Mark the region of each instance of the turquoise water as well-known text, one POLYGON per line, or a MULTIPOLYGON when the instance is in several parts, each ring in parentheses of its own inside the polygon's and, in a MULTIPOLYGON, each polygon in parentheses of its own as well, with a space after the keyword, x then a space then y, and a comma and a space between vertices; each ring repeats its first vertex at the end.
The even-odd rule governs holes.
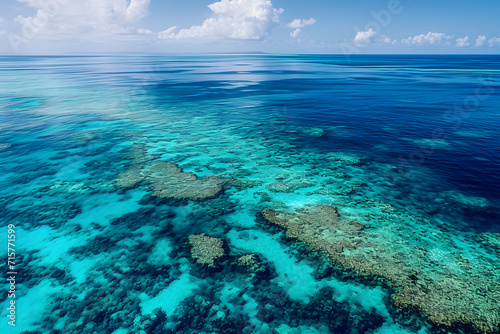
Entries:
POLYGON ((0 215, 4 231, 1 239, 7 245, 7 224, 16 225, 16 327, 8 326, 8 296, 2 297, 1 333, 492 333, 500 331, 500 258, 500 113, 500 56, 355 56, 349 61, 341 56, 171 56, 166 57, 0 57, 0 215), (326 222, 314 210, 322 205, 336 207, 341 218, 326 222), (279 213, 288 223, 274 221, 262 212, 267 209, 279 213))

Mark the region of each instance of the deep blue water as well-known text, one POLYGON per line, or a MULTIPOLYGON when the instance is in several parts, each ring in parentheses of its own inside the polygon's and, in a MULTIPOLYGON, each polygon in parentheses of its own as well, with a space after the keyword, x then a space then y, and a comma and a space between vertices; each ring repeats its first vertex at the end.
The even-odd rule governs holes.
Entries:
POLYGON ((2 225, 16 224, 19 237, 19 325, 15 330, 0 323, 9 334, 56 328, 65 333, 104 333, 171 332, 202 333, 228 328, 228 332, 259 333, 408 333, 439 331, 423 314, 403 311, 392 304, 388 287, 334 271, 328 276, 321 261, 298 243, 290 242, 280 231, 263 223, 259 212, 266 208, 299 209, 308 205, 326 204, 337 206, 341 214, 367 224, 388 244, 407 243, 408 254, 418 247, 450 254, 457 252, 474 264, 467 275, 474 276, 480 265, 474 257, 498 261, 498 248, 478 242, 481 232, 500 238, 500 56, 450 56, 402 55, 352 56, 348 59, 341 55, 205 55, 199 56, 0 57, 0 210, 2 225), (246 188, 230 188, 208 201, 164 201, 153 197, 146 166, 144 180, 128 188, 118 187, 116 179, 131 166, 131 151, 135 146, 154 161, 169 161, 201 178, 209 176, 232 177, 253 185, 246 188), (224 241, 226 260, 213 274, 190 257, 187 236, 201 232, 224 241), (237 271, 233 273, 235 257, 248 253, 256 254, 270 273, 257 281, 237 271), (283 303, 270 303, 257 296, 258 290, 279 295, 283 303), (367 297, 354 302, 342 297, 357 289, 367 297), (317 311, 324 298, 335 301, 329 312, 317 311), (300 309, 318 314, 310 319, 300 309), (56 319, 48 315, 64 310, 56 319), (290 309, 291 315, 282 315, 282 309, 290 309), (138 267, 141 273, 125 274, 138 267), (415 239, 403 237, 415 233, 415 239))

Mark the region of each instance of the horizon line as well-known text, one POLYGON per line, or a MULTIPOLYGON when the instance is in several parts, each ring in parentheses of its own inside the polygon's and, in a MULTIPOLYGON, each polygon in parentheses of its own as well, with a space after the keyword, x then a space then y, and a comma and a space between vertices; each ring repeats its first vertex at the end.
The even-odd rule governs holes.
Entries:
POLYGON ((140 55, 145 56, 164 56, 211 55, 270 55, 285 56, 283 55, 303 56, 307 55, 312 56, 316 55, 329 56, 343 56, 347 57, 366 56, 500 56, 500 54, 494 53, 465 53, 461 54, 457 53, 377 53, 355 54, 333 53, 277 53, 257 51, 249 51, 247 52, 189 52, 179 53, 157 52, 137 52, 121 53, 123 52, 81 53, 41 54, 0 54, 0 57, 43 57, 81 57, 104 56, 136 56, 140 55))

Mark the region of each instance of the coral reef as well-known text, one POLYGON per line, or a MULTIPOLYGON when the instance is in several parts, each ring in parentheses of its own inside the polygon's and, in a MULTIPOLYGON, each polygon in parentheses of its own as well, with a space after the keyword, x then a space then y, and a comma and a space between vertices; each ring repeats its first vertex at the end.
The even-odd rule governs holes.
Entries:
POLYGON ((303 188, 310 187, 314 186, 314 184, 307 182, 303 180, 298 180, 284 181, 280 180, 266 185, 266 189, 267 189, 272 192, 279 193, 292 193, 296 190, 303 188))
POLYGON ((131 165, 126 171, 119 174, 115 181, 116 186, 123 188, 134 188, 140 184, 146 177, 147 172, 145 171, 145 167, 147 162, 152 161, 158 158, 158 156, 148 154, 145 144, 134 144, 130 149, 128 157, 131 161, 131 165))
MULTIPOLYGON (((317 64, 265 56, 231 60, 226 55, 219 60, 141 58, 127 58, 117 67, 103 58, 89 60, 64 58, 59 67, 57 58, 19 59, 15 66, 6 66, 1 112, 0 117, 0 214, 5 221, 16 226, 18 278, 16 308, 20 311, 15 330, 20 333, 392 333, 464 334, 498 333, 500 268, 499 203, 496 195, 498 167, 494 153, 498 143, 494 122, 481 122, 497 101, 490 99, 470 120, 470 128, 480 132, 481 141, 458 138, 448 130, 449 143, 429 142, 414 143, 400 136, 416 136, 442 124, 443 101, 453 101, 454 84, 458 84, 457 99, 474 90, 469 72, 457 71, 440 85, 432 86, 432 99, 415 99, 415 94, 428 97, 429 86, 416 83, 395 102, 393 80, 376 80, 377 85, 392 81, 375 93, 364 81, 362 72, 375 79, 372 66, 358 68, 355 80, 349 67, 317 64), (414 149, 425 154, 425 164, 407 166, 401 159, 414 149), (266 207, 265 216, 279 226, 268 225, 259 213, 266 207), (28 77, 19 75, 19 68, 33 68, 28 77), (359 96, 374 96, 373 101, 356 101, 359 96), (413 121, 422 112, 427 122, 413 121), (448 145, 431 157, 428 153, 448 145), (293 239, 285 240, 285 228, 293 239)), ((418 78, 435 82, 435 72, 418 71, 418 78)), ((12 333, 11 325, 0 321, 0 333, 12 333)))
POLYGON ((322 137, 325 133, 325 131, 323 129, 319 128, 309 128, 302 130, 303 133, 310 136, 315 137, 322 137))
POLYGON ((250 268, 254 267, 257 263, 257 262, 255 254, 246 254, 238 258, 238 265, 245 267, 250 268))
POLYGON ((225 186, 243 186, 242 182, 238 180, 213 176, 199 179, 195 174, 183 172, 179 166, 172 162, 160 161, 155 163, 149 167, 147 163, 158 158, 159 156, 148 154, 145 145, 141 144, 135 144, 130 150, 128 157, 132 163, 126 171, 119 174, 115 181, 116 185, 121 188, 133 188, 140 184, 143 180, 149 181, 152 192, 155 197, 179 200, 186 199, 198 201, 217 197, 223 190, 225 186))
POLYGON ((217 197, 221 193, 225 186, 238 185, 242 184, 236 180, 212 176, 200 179, 194 173, 186 173, 174 163, 168 162, 158 162, 151 167, 149 179, 154 196, 162 198, 179 199, 188 199, 198 201, 217 197))
POLYGON ((352 153, 340 152, 332 152, 327 154, 326 153, 326 158, 330 160, 339 162, 343 164, 350 165, 352 165, 360 163, 363 159, 364 158, 352 153))
POLYGON ((146 178, 143 174, 143 170, 144 169, 139 166, 134 165, 124 172, 119 174, 116 180, 116 185, 121 188, 133 188, 135 187, 146 178))
POLYGON ((147 150, 145 145, 141 143, 142 144, 134 144, 131 148, 128 155, 128 158, 134 162, 132 163, 136 165, 143 164, 144 164, 150 161, 152 161, 160 157, 157 155, 148 154, 147 150))
POLYGON ((444 150, 449 150, 453 149, 452 145, 446 141, 442 139, 432 139, 426 138, 424 139, 419 139, 411 140, 412 142, 421 147, 426 149, 433 150, 437 149, 444 150))
POLYGON ((412 245, 406 244, 401 240, 385 240, 364 225, 352 220, 342 218, 338 213, 337 209, 326 205, 320 205, 297 210, 293 213, 283 212, 267 209, 262 211, 263 217, 269 222, 285 229, 288 237, 297 239, 305 243, 313 250, 324 254, 336 265, 362 275, 382 277, 391 283, 395 288, 395 302, 397 306, 419 309, 434 323, 451 327, 458 325, 471 325, 482 331, 491 333, 498 332, 500 323, 500 310, 497 303, 500 298, 500 283, 494 279, 498 273, 494 271, 495 267, 491 262, 478 258, 476 265, 471 265, 465 260, 456 265, 448 257, 461 257, 440 251, 426 252, 411 249, 412 245), (442 264, 448 260, 448 265, 442 264), (404 250, 399 247, 410 248, 404 250))
POLYGON ((197 260, 197 263, 205 265, 209 267, 215 267, 215 261, 219 258, 223 257, 225 253, 222 247, 223 243, 221 239, 210 237, 203 233, 189 236, 188 240, 192 247, 191 252, 192 258, 197 260))
POLYGON ((83 143, 88 143, 94 140, 98 137, 97 133, 94 131, 81 131, 70 135, 75 139, 80 141, 83 143))
POLYGON ((479 241, 492 247, 500 251, 500 233, 483 232, 485 233, 480 233, 478 236, 478 241, 479 241))

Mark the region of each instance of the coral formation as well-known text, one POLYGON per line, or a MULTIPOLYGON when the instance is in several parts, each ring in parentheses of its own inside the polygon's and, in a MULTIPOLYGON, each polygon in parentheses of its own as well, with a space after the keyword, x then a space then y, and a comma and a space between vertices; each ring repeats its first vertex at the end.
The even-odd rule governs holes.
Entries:
POLYGON ((145 144, 134 144, 130 149, 128 157, 131 161, 130 167, 124 172, 120 173, 115 181, 116 185, 121 188, 133 188, 140 184, 146 177, 147 172, 145 170, 146 163, 150 161, 155 160, 158 156, 148 154, 145 144))
MULTIPOLYGON (((494 122, 481 122, 497 100, 486 102, 470 125, 482 133, 480 141, 454 138, 453 132, 447 132, 451 149, 427 156, 440 142, 415 145, 401 135, 417 136, 442 123, 443 102, 452 101, 453 84, 434 85, 431 94, 437 98, 414 100, 415 94, 425 96, 429 86, 416 84, 395 102, 392 82, 378 91, 374 101, 350 103, 360 96, 372 96, 370 84, 352 85, 366 73, 372 78, 373 68, 358 67, 360 77, 344 66, 311 65, 311 58, 299 64, 288 56, 281 62, 273 56, 270 63, 253 56, 234 61, 225 56, 220 61, 182 58, 177 61, 126 59, 122 67, 116 67, 102 57, 83 66, 66 57, 60 67, 55 58, 23 59, 0 84, 4 85, 0 118, 0 216, 15 226, 18 239, 19 310, 30 310, 15 326, 19 333, 453 333, 497 332, 500 273, 498 222, 499 205, 495 190, 498 165, 491 154, 498 145, 494 122), (425 164, 408 166, 399 158, 414 149, 426 155, 425 164), (258 212, 267 207, 278 211, 264 212, 296 239, 285 241, 279 226, 266 226, 258 212), (16 81, 19 67, 39 68, 29 73, 33 80, 16 81), (178 195, 186 200, 152 197, 154 183, 162 196, 178 195), (140 79, 152 74, 159 79, 141 85, 140 79), (54 94, 54 85, 36 85, 40 82, 53 82, 62 87, 54 94), (340 208, 308 206, 333 202, 340 208), (419 113, 425 114, 426 123, 413 122, 419 113), (190 234, 193 242, 205 243, 196 248, 187 241, 190 234), (346 68, 346 77, 336 76, 346 68), (325 73, 335 73, 327 82, 325 73)), ((458 98, 466 94, 471 73, 451 71, 458 98)), ((430 83, 435 73, 419 71, 418 77, 430 83)), ((13 331, 6 321, 0 323, 0 334, 13 331)))
POLYGON ((149 181, 153 196, 179 200, 186 199, 198 201, 217 197, 226 186, 240 186, 244 184, 238 180, 212 176, 200 179, 195 174, 183 172, 181 168, 172 162, 162 161, 157 162, 150 166, 147 163, 158 158, 158 156, 149 154, 144 144, 135 144, 130 150, 128 157, 132 163, 128 169, 124 172, 119 174, 115 181, 116 185, 121 188, 133 188, 140 184, 143 180, 149 181))
POLYGON ((123 188, 134 188, 144 180, 148 180, 154 196, 161 198, 176 199, 176 200, 187 199, 197 201, 218 197, 226 186, 240 186, 244 184, 241 181, 233 179, 211 176, 199 179, 195 174, 183 172, 175 163, 163 161, 156 162, 149 168, 147 163, 156 159, 157 156, 148 154, 145 145, 133 145, 128 156, 132 162, 131 166, 124 172, 120 173, 115 181, 117 186, 123 188))
POLYGON ((197 263, 205 265, 209 267, 215 267, 215 261, 219 258, 223 257, 225 253, 222 247, 223 243, 221 239, 210 237, 203 233, 195 235, 190 235, 188 239, 192 247, 191 251, 191 255, 193 259, 197 259, 197 263))
POLYGON ((96 139, 97 137, 97 133, 94 131, 81 131, 71 135, 71 137, 80 141, 84 143, 88 143, 96 139))
POLYGON ((116 185, 121 188, 133 188, 138 185, 138 184, 144 180, 143 170, 144 169, 139 166, 132 165, 129 169, 124 172, 119 174, 116 180, 116 185))
POLYGON ((225 186, 238 185, 242 184, 236 180, 212 176, 200 179, 194 173, 186 173, 174 163, 168 162, 158 162, 151 167, 149 179, 154 196, 162 198, 199 200, 203 200, 217 197, 221 193, 225 186))
POLYGON ((272 192, 279 193, 291 193, 298 189, 315 186, 312 183, 301 180, 281 181, 281 180, 266 185, 266 189, 267 189, 272 192))
POLYGON ((250 268, 254 267, 257 263, 255 254, 246 254, 238 258, 238 264, 241 266, 245 267, 250 268))
POLYGON ((453 149, 452 145, 446 141, 442 139, 432 139, 426 138, 424 139, 418 139, 412 140, 412 142, 421 147, 426 149, 433 150, 437 149, 444 150, 449 150, 453 149))
POLYGON ((484 332, 498 332, 500 323, 500 310, 497 303, 500 298, 500 283, 494 279, 498 273, 494 271, 495 265, 478 257, 478 263, 472 266, 465 260, 456 265, 450 257, 460 258, 455 254, 450 254, 439 251, 421 253, 421 249, 411 249, 412 245, 405 245, 403 240, 386 240, 356 221, 342 218, 338 213, 337 209, 326 205, 321 205, 297 210, 293 213, 283 212, 267 209, 262 211, 264 218, 269 222, 285 229, 288 237, 297 239, 305 243, 313 250, 324 254, 334 263, 342 268, 351 270, 358 274, 381 277, 390 282, 395 288, 396 293, 394 300, 397 306, 418 309, 427 315, 430 320, 437 324, 451 327, 457 325, 472 325, 484 332), (411 248, 405 250, 400 247, 411 248))
POLYGON ((500 251, 500 233, 485 232, 478 235, 478 241, 479 241, 492 247, 500 251))
POLYGON ((343 164, 351 165, 360 163, 363 159, 364 158, 352 153, 342 152, 331 152, 327 154, 326 153, 326 158, 330 160, 339 162, 343 164))
POLYGON ((315 137, 322 137, 325 133, 325 131, 323 129, 319 128, 309 128, 302 130, 303 133, 310 136, 315 137))
POLYGON ((134 144, 131 148, 129 153, 128 158, 133 161, 133 164, 137 165, 144 164, 148 162, 156 159, 160 156, 149 154, 148 153, 145 145, 141 143, 142 144, 134 144))

